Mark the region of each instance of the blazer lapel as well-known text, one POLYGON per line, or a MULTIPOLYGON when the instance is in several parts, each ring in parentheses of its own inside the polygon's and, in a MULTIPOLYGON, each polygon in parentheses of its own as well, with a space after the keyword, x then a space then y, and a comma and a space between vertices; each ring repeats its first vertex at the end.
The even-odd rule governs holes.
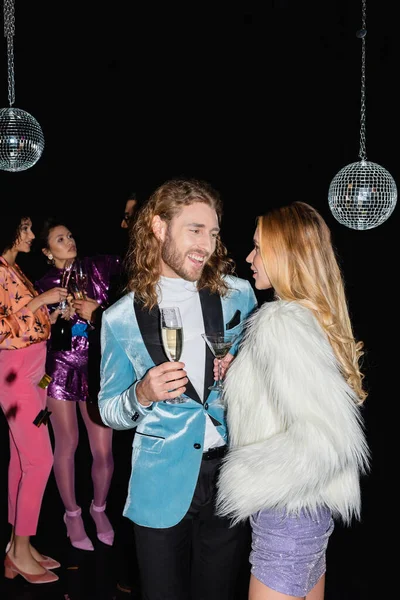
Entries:
MULTIPOLYGON (((204 325, 206 334, 210 334, 224 331, 224 323, 222 305, 220 296, 216 294, 212 294, 208 289, 203 289, 199 292, 203 316, 204 325)), ((206 358, 204 384, 204 398, 207 398, 209 392, 208 387, 214 384, 214 379, 213 375, 214 369, 214 357, 211 351, 205 342, 206 350, 206 358)))
MULTIPOLYGON (((145 345, 156 367, 157 366, 169 360, 164 351, 161 338, 160 323, 160 312, 157 304, 151 311, 143 308, 143 303, 139 300, 134 299, 134 309, 139 328, 145 345)), ((189 380, 186 386, 185 394, 201 404, 201 400, 192 384, 189 380)))

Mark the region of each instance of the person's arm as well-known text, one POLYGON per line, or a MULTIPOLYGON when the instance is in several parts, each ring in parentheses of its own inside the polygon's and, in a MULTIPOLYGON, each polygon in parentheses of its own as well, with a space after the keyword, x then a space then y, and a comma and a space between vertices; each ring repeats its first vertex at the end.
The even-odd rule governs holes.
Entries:
POLYGON ((49 312, 51 324, 54 324, 60 314, 65 318, 68 319, 72 316, 73 310, 71 303, 72 297, 66 288, 56 285, 57 282, 52 278, 45 276, 41 279, 35 281, 34 286, 38 295, 34 297, 30 304, 31 309, 35 312, 41 306, 46 305, 49 312), (67 307, 62 310, 58 308, 61 301, 67 299, 67 307))
POLYGON ((167 401, 184 392, 188 381, 183 362, 167 361, 151 368, 139 380, 130 360, 114 335, 108 320, 106 311, 103 315, 101 334, 101 346, 100 389, 98 400, 101 418, 105 424, 115 429, 128 429, 136 427, 143 419, 149 415, 158 402, 167 401), (180 386, 171 391, 171 381, 180 386))
POLYGON ((125 352, 115 337, 104 313, 102 318, 101 337, 100 391, 98 398, 99 409, 102 420, 107 426, 118 430, 135 428, 149 413, 152 409, 152 405, 144 406, 137 400, 136 389, 138 382, 137 377, 132 364, 125 352))
POLYGON ((20 297, 19 303, 20 307, 16 307, 15 298, 11 296, 10 292, 15 284, 10 278, 8 272, 2 268, 0 270, 0 344, 7 338, 21 337, 24 333, 28 332, 36 326, 36 318, 35 314, 41 308, 49 303, 59 301, 65 293, 64 288, 54 288, 32 298, 30 292, 26 287, 26 297, 20 297), (32 299, 27 301, 28 296, 32 299))
POLYGON ((36 313, 38 309, 44 306, 51 304, 55 304, 56 302, 60 302, 67 297, 67 292, 65 288, 55 287, 41 293, 33 298, 25 307, 32 313, 36 313))
POLYGON ((94 326, 101 326, 101 320, 103 310, 99 304, 95 299, 87 298, 83 300, 77 299, 72 299, 72 306, 75 311, 81 319, 88 321, 94 326))

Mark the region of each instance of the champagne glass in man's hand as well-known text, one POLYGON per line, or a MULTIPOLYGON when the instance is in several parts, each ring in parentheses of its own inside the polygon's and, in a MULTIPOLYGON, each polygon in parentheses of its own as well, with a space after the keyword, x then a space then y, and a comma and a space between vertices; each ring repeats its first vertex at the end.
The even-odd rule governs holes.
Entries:
MULTIPOLYGON (((180 360, 183 347, 183 327, 180 312, 178 307, 165 307, 160 309, 160 319, 162 342, 165 352, 169 361, 176 362, 180 360)), ((171 403, 183 403, 187 401, 186 397, 180 395, 168 401, 171 403)))

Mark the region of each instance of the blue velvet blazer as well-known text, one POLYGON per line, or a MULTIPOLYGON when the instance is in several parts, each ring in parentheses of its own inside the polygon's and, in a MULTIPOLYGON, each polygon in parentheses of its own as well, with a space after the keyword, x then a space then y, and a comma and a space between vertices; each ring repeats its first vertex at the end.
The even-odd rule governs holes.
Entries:
MULTIPOLYGON (((193 497, 202 458, 205 429, 205 412, 209 415, 223 438, 227 441, 227 434, 224 410, 218 400, 218 393, 207 390, 213 382, 213 357, 202 338, 198 342, 205 345, 206 357, 203 404, 190 381, 186 387, 187 403, 173 404, 165 402, 154 402, 148 409, 139 404, 136 395, 136 386, 150 368, 167 361, 161 344, 158 306, 150 312, 134 299, 134 293, 128 293, 104 312, 101 330, 101 384, 99 396, 99 408, 103 423, 117 430, 136 428, 132 453, 132 468, 124 515, 139 525, 155 528, 167 528, 176 524, 185 516, 193 497)), ((199 291, 200 296, 205 332, 210 333, 227 329, 240 332, 244 322, 256 307, 257 301, 252 287, 248 281, 230 276, 226 278, 231 291, 227 296, 221 297, 206 290, 199 291)))

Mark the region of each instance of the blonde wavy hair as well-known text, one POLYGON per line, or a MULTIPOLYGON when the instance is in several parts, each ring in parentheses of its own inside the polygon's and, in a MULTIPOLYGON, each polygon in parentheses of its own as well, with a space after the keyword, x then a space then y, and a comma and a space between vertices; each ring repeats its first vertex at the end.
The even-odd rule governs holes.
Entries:
POLYGON ((363 389, 363 375, 360 370, 359 364, 362 354, 363 342, 355 341, 347 304, 342 276, 332 243, 330 230, 321 215, 311 206, 306 203, 296 201, 289 205, 275 209, 257 219, 260 251, 264 267, 275 293, 283 300, 298 302, 311 310, 325 331, 341 368, 344 378, 357 395, 361 404, 367 396, 367 392, 363 389))
MULTIPOLYGON (((222 216, 222 204, 219 194, 206 182, 194 179, 185 179, 177 178, 166 182, 158 188, 136 213, 129 231, 129 244, 124 263, 128 278, 126 291, 135 291, 135 298, 142 302, 150 311, 157 303, 157 284, 161 274, 161 244, 154 234, 152 226, 154 216, 159 215, 162 220, 168 223, 185 207, 195 203, 205 203, 216 211, 219 224, 222 216)), ((215 251, 204 267, 202 274, 197 284, 198 289, 207 288, 213 293, 217 293, 223 296, 227 294, 229 289, 223 275, 233 274, 235 270, 234 262, 229 256, 226 249, 218 236, 215 251)))

